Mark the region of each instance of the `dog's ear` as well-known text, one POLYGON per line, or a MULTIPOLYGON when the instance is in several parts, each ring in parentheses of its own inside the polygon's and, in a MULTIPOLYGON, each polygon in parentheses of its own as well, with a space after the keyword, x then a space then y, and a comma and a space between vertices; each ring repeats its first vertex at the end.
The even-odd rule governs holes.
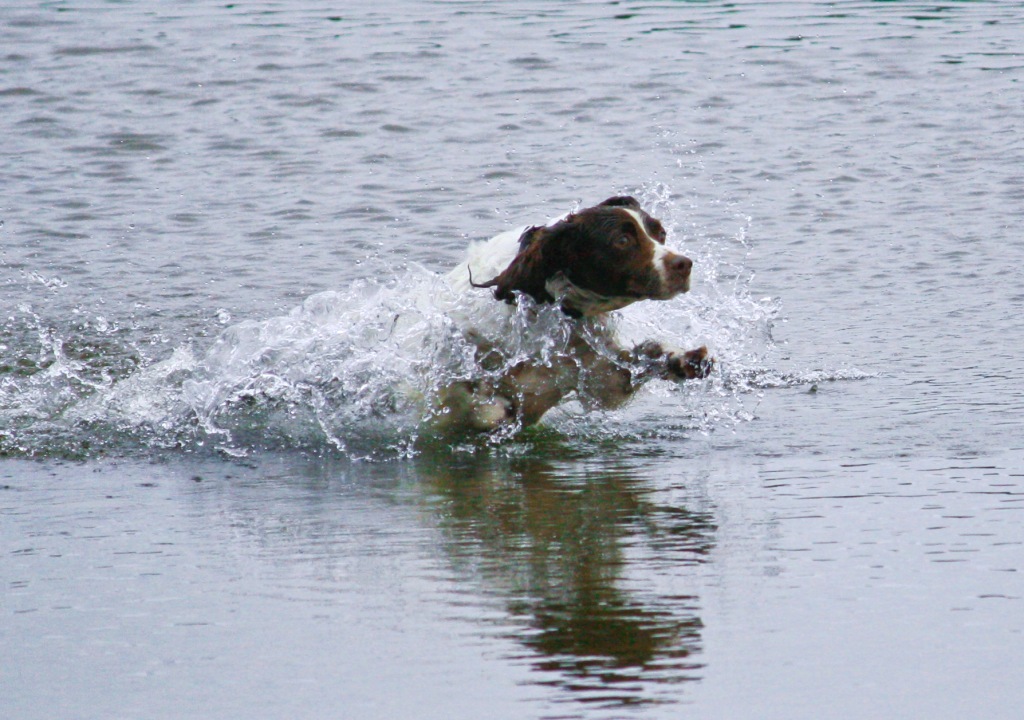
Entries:
POLYGON ((471 282, 474 287, 483 288, 494 288, 494 298, 508 302, 514 302, 516 291, 529 295, 538 303, 547 303, 555 301, 545 288, 547 280, 559 270, 558 259, 561 254, 557 248, 557 242, 564 234, 572 231, 574 227, 570 217, 550 227, 540 226, 528 228, 520 238, 520 251, 505 270, 492 280, 479 284, 471 282))
POLYGON ((547 228, 543 226, 533 226, 526 229, 519 238, 519 251, 521 252, 527 249, 534 241, 542 236, 547 228))
POLYGON ((642 209, 638 201, 634 198, 630 196, 614 196, 600 203, 599 206, 620 207, 626 207, 631 209, 640 210, 642 209))

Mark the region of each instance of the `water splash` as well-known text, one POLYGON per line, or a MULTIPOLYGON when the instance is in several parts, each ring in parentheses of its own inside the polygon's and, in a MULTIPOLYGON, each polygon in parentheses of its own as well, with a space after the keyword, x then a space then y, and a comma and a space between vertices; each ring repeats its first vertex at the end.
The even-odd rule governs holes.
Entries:
MULTIPOLYGON (((526 307, 510 313, 499 303, 468 304, 449 293, 444 277, 414 266, 386 282, 360 281, 343 291, 314 294, 286 315, 227 326, 205 349, 183 344, 162 361, 146 362, 134 351, 132 336, 102 317, 73 337, 61 337, 26 306, 21 309, 20 338, 11 333, 2 350, 16 358, 0 365, 0 453, 86 456, 102 451, 133 452, 140 448, 211 449, 238 457, 267 448, 298 448, 368 459, 409 456, 434 439, 431 421, 439 411, 438 393, 453 381, 495 378, 523 358, 551 358, 565 348, 571 321, 554 307, 526 307), (502 347, 501 364, 484 366, 459 328, 459 315, 472 315, 477 326, 488 327, 502 347)), ((626 346, 652 338, 684 348, 707 344, 717 359, 716 371, 706 381, 681 383, 653 380, 625 410, 596 413, 571 400, 547 415, 541 428, 521 435, 515 427, 486 437, 445 437, 442 442, 464 452, 497 446, 511 452, 552 433, 571 444, 677 437, 682 433, 707 432, 750 420, 760 392, 773 388, 860 377, 857 372, 784 372, 776 369, 771 327, 782 310, 778 299, 751 297, 752 275, 744 266, 749 218, 737 217, 738 230, 731 236, 714 235, 692 225, 665 185, 652 185, 634 193, 669 227, 671 243, 694 259, 699 276, 694 291, 673 301, 639 303, 616 313, 613 325, 626 346)), ((212 322, 227 323, 223 312, 212 322)))

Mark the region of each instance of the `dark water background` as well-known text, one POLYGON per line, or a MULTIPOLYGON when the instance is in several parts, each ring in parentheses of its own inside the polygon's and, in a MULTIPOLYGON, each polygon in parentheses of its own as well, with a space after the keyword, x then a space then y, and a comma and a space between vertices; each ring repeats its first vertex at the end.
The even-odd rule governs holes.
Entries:
POLYGON ((384 2, 374 4, 15 2, 0 7, 0 710, 4 717, 833 718, 865 717, 1017 718, 1024 661, 1024 382, 1024 137, 1024 10, 1016 3, 384 2), (624 192, 635 194, 670 227, 670 243, 695 259, 698 284, 686 298, 621 313, 623 328, 711 346, 721 364, 714 379, 684 387, 654 385, 623 412, 587 415, 570 406, 530 433, 495 443, 432 443, 408 415, 377 412, 395 378, 432 371, 429 361, 368 342, 389 312, 417 313, 427 328, 436 320, 419 302, 470 241, 624 192))

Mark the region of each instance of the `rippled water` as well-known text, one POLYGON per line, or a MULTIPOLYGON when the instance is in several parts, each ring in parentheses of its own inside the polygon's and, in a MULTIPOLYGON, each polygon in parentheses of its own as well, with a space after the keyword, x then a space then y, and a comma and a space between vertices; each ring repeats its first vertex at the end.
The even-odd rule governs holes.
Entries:
POLYGON ((1022 13, 1014 3, 384 2, 362 8, 300 3, 7 3, 0 11, 0 537, 5 701, 14 717, 94 716, 483 717, 1014 717, 1020 703, 1022 498, 1024 186, 1022 13), (708 382, 653 385, 623 411, 589 414, 571 403, 528 432, 485 440, 433 438, 421 422, 430 393, 454 366, 443 313, 429 301, 467 243, 627 191, 668 226, 671 244, 695 259, 696 285, 687 297, 620 312, 622 333, 710 345, 720 364, 708 382))

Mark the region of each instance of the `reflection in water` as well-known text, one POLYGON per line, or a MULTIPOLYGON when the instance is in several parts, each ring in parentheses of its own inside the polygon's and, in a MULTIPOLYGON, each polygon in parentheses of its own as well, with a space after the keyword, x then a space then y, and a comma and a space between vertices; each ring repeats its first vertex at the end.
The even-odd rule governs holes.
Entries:
POLYGON ((690 594, 660 593, 651 588, 663 574, 678 582, 681 568, 703 562, 713 543, 714 526, 709 513, 656 503, 654 485, 624 465, 561 464, 531 457, 517 460, 470 459, 455 465, 425 457, 419 462, 421 478, 432 485, 436 512, 453 562, 460 571, 479 578, 499 597, 518 626, 513 637, 534 652, 527 661, 546 676, 539 682, 559 687, 581 702, 617 706, 663 700, 668 685, 699 679, 700 622, 697 598, 690 594))

